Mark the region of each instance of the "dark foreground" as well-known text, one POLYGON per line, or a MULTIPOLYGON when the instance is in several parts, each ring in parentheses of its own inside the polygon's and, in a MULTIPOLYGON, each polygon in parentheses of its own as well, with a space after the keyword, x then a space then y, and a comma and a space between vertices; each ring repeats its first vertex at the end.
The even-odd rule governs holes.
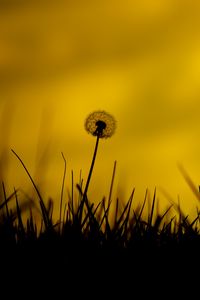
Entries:
POLYGON ((161 215, 156 216, 154 211, 155 201, 154 197, 151 209, 145 221, 142 217, 145 201, 141 208, 136 210, 132 208, 132 197, 119 213, 117 202, 114 218, 111 225, 109 214, 110 203, 106 205, 104 200, 96 207, 89 202, 87 198, 80 200, 76 206, 69 202, 68 207, 63 214, 63 221, 53 222, 51 204, 46 206, 40 198, 40 206, 43 226, 38 230, 30 209, 30 216, 24 223, 22 216, 22 209, 19 205, 16 192, 1 204, 0 233, 0 272, 1 282, 0 299, 8 299, 12 297, 31 299, 36 297, 45 299, 108 298, 112 299, 119 298, 125 299, 128 297, 132 299, 157 297, 162 299, 186 296, 190 299, 194 299, 193 295, 198 294, 200 262, 200 255, 199 213, 191 222, 179 209, 179 216, 165 219, 168 210, 161 215), (12 210, 8 209, 8 202, 15 196, 16 208, 12 210))
POLYGON ((36 296, 40 295, 46 299, 54 295, 55 299, 71 299, 71 294, 74 299, 81 297, 95 299, 100 296, 102 298, 110 297, 114 300, 117 296, 134 299, 150 297, 156 295, 162 298, 171 297, 176 294, 179 298, 182 294, 188 295, 189 299, 193 299, 192 294, 198 292, 200 263, 199 257, 200 249, 200 241, 199 236, 179 244, 180 243, 170 241, 162 245, 152 243, 151 237, 141 237, 141 241, 133 241, 125 247, 115 242, 105 241, 105 245, 99 245, 95 239, 78 240, 71 236, 70 238, 52 234, 54 235, 41 236, 38 240, 26 240, 14 245, 10 245, 6 247, 1 243, 1 287, 2 295, 6 294, 8 299, 14 294, 18 297, 23 295, 36 296))

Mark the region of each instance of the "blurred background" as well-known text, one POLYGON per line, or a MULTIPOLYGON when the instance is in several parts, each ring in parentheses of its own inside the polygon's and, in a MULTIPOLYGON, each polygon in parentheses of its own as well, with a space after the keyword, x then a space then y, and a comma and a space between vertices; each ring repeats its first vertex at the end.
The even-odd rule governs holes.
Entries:
POLYGON ((5 182, 7 191, 11 192, 14 186, 28 191, 33 190, 25 171, 11 152, 11 148, 17 152, 38 184, 45 199, 52 197, 57 208, 59 203, 64 164, 61 151, 67 160, 65 198, 70 190, 71 184, 71 169, 74 173, 74 181, 79 182, 80 170, 85 183, 92 158, 95 139, 84 130, 84 121, 88 114, 95 110, 106 110, 117 119, 117 131, 111 139, 101 140, 91 184, 89 190, 89 199, 99 202, 103 196, 108 196, 114 161, 118 160, 113 198, 117 195, 124 203, 135 186, 135 204, 142 203, 147 187, 152 195, 157 186, 159 207, 166 207, 170 204, 159 188, 165 189, 177 203, 178 198, 185 214, 195 215, 198 202, 177 167, 178 162, 182 164, 190 175, 197 188, 200 183, 199 133, 200 129, 199 106, 200 96, 200 2, 196 0, 144 0, 140 1, 124 0, 84 0, 47 0, 0 0, 0 176, 5 182))

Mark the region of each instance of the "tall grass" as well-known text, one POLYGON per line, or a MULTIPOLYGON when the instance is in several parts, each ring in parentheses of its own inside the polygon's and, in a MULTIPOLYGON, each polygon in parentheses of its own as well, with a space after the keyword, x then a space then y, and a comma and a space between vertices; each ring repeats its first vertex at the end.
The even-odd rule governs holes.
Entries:
POLYGON ((81 183, 75 184, 79 195, 77 200, 74 196, 74 191, 73 172, 72 175, 72 190, 68 200, 64 204, 63 193, 65 183, 66 163, 64 156, 65 166, 61 191, 59 219, 54 221, 53 204, 51 200, 46 204, 37 186, 25 165, 19 156, 12 150, 20 161, 31 181, 36 192, 38 199, 32 200, 27 197, 25 201, 20 206, 20 190, 15 189, 11 195, 6 194, 5 184, 2 182, 2 194, 5 196, 0 205, 0 243, 5 246, 13 245, 17 246, 31 240, 39 241, 45 238, 50 242, 55 239, 66 241, 71 240, 69 247, 74 246, 72 243, 94 247, 97 249, 108 249, 109 247, 119 249, 128 249, 146 247, 151 247, 162 248, 172 246, 189 246, 189 242, 193 246, 200 242, 200 212, 197 208, 196 217, 190 220, 188 215, 184 214, 179 206, 174 203, 169 205, 167 209, 161 213, 156 212, 156 189, 155 189, 151 205, 147 217, 144 213, 147 204, 148 190, 147 190, 141 206, 133 207, 134 195, 134 189, 125 205, 119 209, 120 198, 112 202, 112 192, 116 166, 115 161, 108 200, 103 197, 102 201, 96 204, 90 201, 84 193, 81 183), (39 205, 41 218, 40 223, 35 221, 33 212, 38 203, 39 205), (15 202, 15 208, 9 208, 11 202, 15 202), (22 216, 26 213, 26 217, 22 216))
POLYGON ((20 157, 13 151, 23 167, 32 183, 37 195, 36 199, 32 199, 27 195, 23 195, 21 189, 14 189, 12 194, 7 195, 6 186, 2 182, 2 192, 4 196, 0 204, 0 266, 1 274, 6 282, 12 281, 25 284, 32 290, 36 282, 45 292, 51 294, 52 286, 56 284, 59 290, 66 291, 63 287, 67 287, 68 294, 71 286, 83 286, 82 295, 86 287, 89 292, 92 288, 88 280, 94 284, 106 281, 111 290, 111 280, 115 280, 115 285, 124 292, 132 286, 127 287, 129 280, 134 280, 135 286, 147 284, 152 281, 157 282, 162 278, 166 278, 177 281, 176 276, 188 276, 189 272, 193 276, 194 269, 198 270, 199 264, 200 242, 200 212, 197 208, 196 217, 192 220, 183 213, 179 205, 170 203, 167 209, 160 213, 156 212, 157 193, 155 188, 147 216, 145 212, 149 195, 148 189, 140 206, 134 204, 134 188, 126 203, 121 205, 120 199, 113 200, 112 193, 116 168, 116 161, 114 165, 108 200, 104 198, 98 203, 91 202, 84 193, 82 180, 75 185, 72 171, 71 192, 66 200, 63 196, 63 191, 65 187, 66 161, 64 157, 64 166, 63 179, 61 189, 59 219, 55 221, 52 201, 45 201, 27 168, 20 157), (39 210, 40 220, 36 220, 35 215, 39 210), (48 281, 49 286, 45 289, 44 280, 48 281), (75 188, 79 194, 75 198, 75 188))

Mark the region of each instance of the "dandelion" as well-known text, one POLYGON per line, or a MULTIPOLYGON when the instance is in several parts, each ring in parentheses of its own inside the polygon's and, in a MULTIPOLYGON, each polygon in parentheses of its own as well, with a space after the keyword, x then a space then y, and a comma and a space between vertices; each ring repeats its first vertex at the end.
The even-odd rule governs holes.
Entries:
POLYGON ((83 200, 86 201, 86 197, 91 177, 96 157, 99 141, 100 138, 106 138, 110 137, 114 134, 116 127, 116 122, 113 116, 108 113, 104 111, 96 111, 92 113, 86 118, 85 125, 85 127, 86 131, 94 136, 96 136, 96 142, 92 161, 91 165, 86 184, 85 189, 83 195, 83 200))
POLYGON ((87 132, 92 134, 94 136, 99 136, 99 138, 106 138, 110 137, 114 134, 116 126, 116 122, 112 115, 104 111, 95 111, 88 116, 85 122, 85 128, 87 132))

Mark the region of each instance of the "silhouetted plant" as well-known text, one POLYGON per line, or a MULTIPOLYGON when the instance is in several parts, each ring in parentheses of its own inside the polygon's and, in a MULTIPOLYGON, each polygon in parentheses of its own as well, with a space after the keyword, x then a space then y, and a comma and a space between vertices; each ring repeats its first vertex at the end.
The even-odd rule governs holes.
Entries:
MULTIPOLYGON (((104 270, 104 275, 109 270, 114 270, 110 273, 114 275, 118 272, 116 265, 122 265, 125 273, 129 265, 133 267, 137 278, 140 270, 145 270, 146 274, 155 268, 158 279, 164 268, 168 268, 175 262, 182 266, 182 254, 188 258, 188 264, 192 265, 198 258, 200 247, 200 213, 198 208, 196 216, 192 221, 181 209, 179 204, 173 203, 161 213, 156 212, 157 193, 155 189, 150 208, 146 217, 144 213, 148 196, 147 189, 142 204, 134 208, 134 202, 135 188, 131 191, 130 199, 123 205, 117 197, 115 204, 112 200, 112 192, 116 168, 116 161, 115 161, 111 180, 109 197, 107 203, 105 197, 98 203, 94 203, 88 199, 87 193, 95 161, 100 138, 111 137, 115 130, 116 124, 112 116, 102 111, 93 113, 86 119, 85 126, 87 131, 96 137, 96 142, 93 157, 85 187, 83 192, 83 182, 82 177, 76 186, 78 193, 78 202, 74 194, 74 180, 72 171, 71 192, 65 204, 63 196, 66 168, 66 161, 63 153, 64 171, 61 191, 59 219, 54 221, 53 212, 53 201, 49 200, 47 204, 42 197, 38 187, 24 163, 17 153, 13 149, 12 151, 22 165, 33 185, 38 197, 37 201, 30 200, 26 194, 23 204, 21 190, 15 189, 11 195, 7 195, 4 183, 2 185, 2 193, 4 197, 0 203, 0 247, 1 269, 5 265, 5 270, 23 269, 26 275, 29 267, 33 271, 39 268, 51 280, 51 271, 60 274, 64 269, 65 273, 64 277, 75 272, 81 282, 87 272, 93 276, 94 268, 96 267, 104 270), (34 212, 38 202, 39 204, 41 223, 35 221, 34 212), (10 208, 10 203, 15 200, 15 205, 10 208), (115 209, 111 208, 114 203, 115 209), (23 216, 26 211, 26 218, 23 216), (158 262, 158 268, 155 267, 158 262)), ((183 168, 182 173, 199 200, 196 189, 183 168)), ((165 196, 169 198, 166 192, 165 196)))
MULTIPOLYGON (((85 125, 85 127, 86 131, 94 136, 96 136, 96 142, 92 160, 90 168, 85 187, 82 198, 83 199, 82 204, 85 203, 90 211, 89 204, 87 198, 87 194, 92 174, 98 149, 99 141, 102 138, 107 138, 111 137, 114 133, 116 128, 116 122, 112 115, 104 111, 96 111, 92 113, 86 118, 85 125)), ((80 211, 80 219, 82 216, 82 206, 81 204, 80 211)))

